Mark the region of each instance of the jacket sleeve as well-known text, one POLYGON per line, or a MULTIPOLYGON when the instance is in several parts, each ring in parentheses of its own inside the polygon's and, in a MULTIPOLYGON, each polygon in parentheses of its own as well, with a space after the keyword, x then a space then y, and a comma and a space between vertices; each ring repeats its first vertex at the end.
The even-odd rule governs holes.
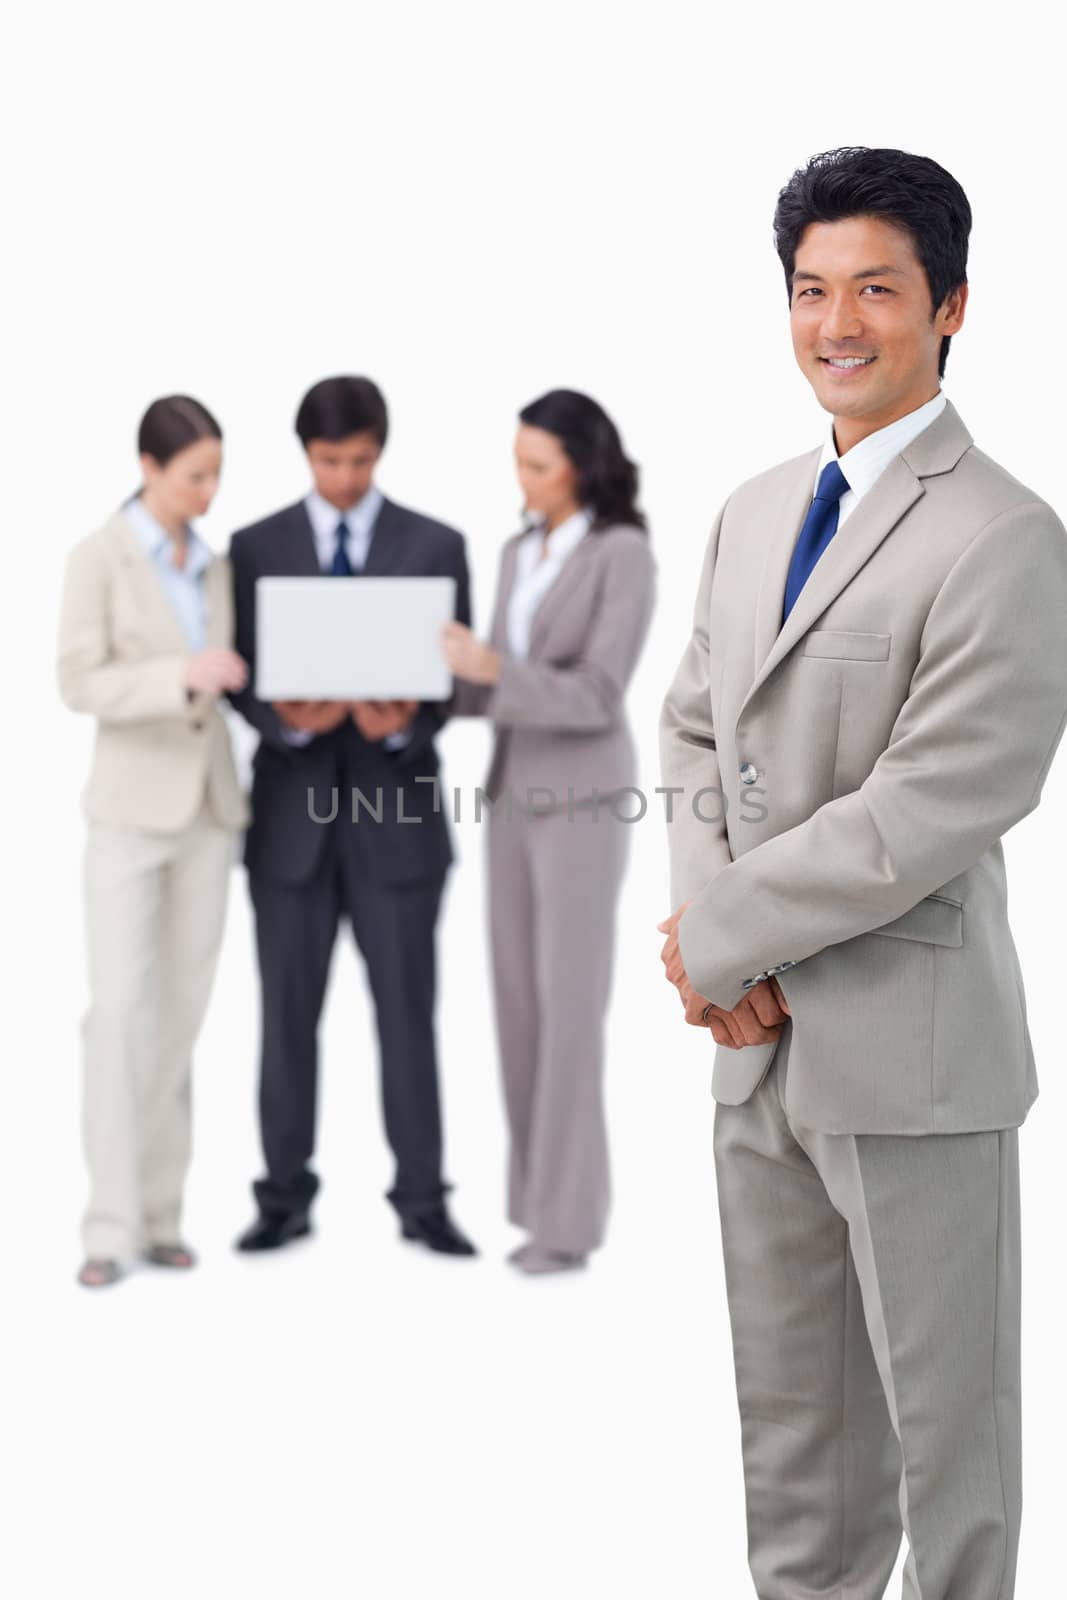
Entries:
POLYGON ((255 597, 256 567, 246 534, 239 532, 232 537, 229 555, 233 581, 234 625, 234 648, 248 666, 248 680, 243 689, 229 693, 228 697, 233 706, 260 735, 266 744, 296 759, 304 746, 301 742, 287 740, 282 721, 269 703, 258 698, 254 693, 256 640, 255 629, 255 597))
POLYGON ((202 715, 206 697, 186 691, 182 680, 190 652, 153 656, 137 662, 112 660, 109 621, 108 566, 90 540, 81 542, 68 556, 62 592, 57 670, 61 698, 70 709, 90 713, 103 722, 132 723, 171 718, 193 720, 202 715))
MULTIPOLYGON (((488 717, 496 685, 475 683, 461 678, 455 678, 452 695, 448 703, 448 717, 488 717)), ((493 617, 489 632, 490 639, 496 638, 503 599, 503 586, 506 557, 506 551, 501 555, 498 568, 493 617)), ((467 621, 467 626, 471 625, 469 619, 458 619, 467 621)))
MULTIPOLYGON (((387 751, 392 761, 401 768, 415 763, 454 712, 453 704, 454 695, 445 702, 425 701, 420 703, 408 729, 410 737, 405 745, 387 751)), ((457 533, 443 565, 442 575, 455 577, 456 582, 455 619, 470 627, 471 615, 471 585, 464 538, 457 533)))
POLYGON ((859 789, 825 804, 804 822, 739 856, 701 890, 678 923, 679 945, 687 973, 696 992, 730 1010, 738 1003, 746 976, 788 960, 802 960, 822 949, 880 927, 977 862, 1011 827, 1036 808, 1067 717, 1067 532, 1048 506, 1033 501, 1001 513, 990 522, 956 560, 932 603, 922 632, 919 659, 886 748, 859 789))
POLYGON ((709 658, 709 618, 711 590, 725 505, 716 519, 708 541, 694 606, 691 634, 661 708, 659 727, 660 766, 667 819, 671 911, 703 889, 732 859, 728 840, 712 709, 709 658))
POLYGON ((498 725, 561 731, 593 732, 614 727, 622 714, 624 694, 638 660, 649 626, 655 602, 655 564, 645 535, 587 534, 619 541, 607 559, 603 587, 582 648, 575 660, 565 666, 502 655, 499 677, 488 702, 487 713, 498 725))
POLYGON ((493 685, 476 683, 457 678, 454 682, 453 693, 448 703, 449 717, 484 717, 488 714, 494 687, 493 685))

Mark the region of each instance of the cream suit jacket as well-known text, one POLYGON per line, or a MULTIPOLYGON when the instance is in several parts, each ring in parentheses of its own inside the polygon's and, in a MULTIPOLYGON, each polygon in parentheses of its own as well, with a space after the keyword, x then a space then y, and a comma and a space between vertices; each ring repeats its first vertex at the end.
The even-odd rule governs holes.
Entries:
MULTIPOLYGON (((69 707, 97 717, 97 732, 89 781, 83 796, 83 812, 92 822, 167 833, 178 832, 193 820, 207 791, 218 821, 233 828, 244 826, 249 815, 238 783, 227 728, 214 696, 188 695, 181 681, 186 662, 192 653, 149 558, 125 516, 119 511, 99 530, 80 542, 69 555, 64 581, 59 632, 58 673, 61 696, 69 707)), ((233 614, 229 564, 217 557, 204 570, 207 645, 232 648, 233 614)))
POLYGON ((656 568, 647 534, 634 526, 620 524, 587 533, 561 567, 533 615, 526 659, 513 657, 507 640, 507 617, 523 532, 503 544, 490 642, 501 657, 500 678, 492 687, 458 681, 449 708, 450 715, 487 715, 494 723, 494 745, 483 791, 493 801, 509 788, 514 803, 546 810, 565 808, 570 801, 609 795, 636 783, 636 751, 624 707, 624 696, 648 632, 655 601, 656 568))
MULTIPOLYGON (((825 550, 779 632, 787 569, 813 491, 818 449, 743 483, 723 506, 708 542, 689 641, 661 710, 662 783, 679 789, 668 826, 672 907, 691 901, 678 926, 680 951, 693 988, 726 1009, 739 1003, 745 979, 795 961, 778 979, 791 1009, 788 1108, 797 1123, 826 1132, 928 1133, 990 1129, 1021 1124, 1038 1090, 1021 974, 1008 921, 1002 835, 1036 807, 1067 716, 1067 532, 1048 505, 977 449, 951 403, 884 471, 825 550)), ((740 1104, 762 1079, 777 1046, 716 1049, 712 1090, 719 1101, 740 1104)))

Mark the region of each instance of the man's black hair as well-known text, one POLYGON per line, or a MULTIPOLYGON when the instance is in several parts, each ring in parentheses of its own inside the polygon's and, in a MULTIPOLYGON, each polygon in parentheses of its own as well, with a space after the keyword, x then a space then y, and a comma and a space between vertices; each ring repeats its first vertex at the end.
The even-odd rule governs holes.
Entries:
POLYGON ((336 376, 319 381, 306 393, 300 404, 295 421, 296 432, 305 448, 312 439, 321 439, 335 442, 357 433, 369 432, 375 437, 380 447, 384 447, 388 432, 388 417, 384 396, 369 378, 356 376, 336 376))
MULTIPOLYGON (((932 159, 895 149, 844 147, 814 155, 804 167, 797 170, 779 195, 774 217, 774 235, 791 302, 797 248, 807 225, 818 222, 831 223, 855 216, 875 216, 909 233, 930 287, 933 317, 951 292, 966 283, 968 240, 972 219, 970 204, 959 181, 932 159)), ((939 377, 944 374, 951 337, 943 337, 939 357, 939 377)))

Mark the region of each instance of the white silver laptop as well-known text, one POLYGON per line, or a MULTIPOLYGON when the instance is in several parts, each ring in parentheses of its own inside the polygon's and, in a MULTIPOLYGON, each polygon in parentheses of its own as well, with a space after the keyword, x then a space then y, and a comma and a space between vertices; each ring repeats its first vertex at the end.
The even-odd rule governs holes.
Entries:
POLYGON ((456 581, 448 576, 260 577, 256 584, 256 655, 255 694, 265 700, 447 699, 452 693, 452 678, 440 646, 440 629, 454 617, 456 581))

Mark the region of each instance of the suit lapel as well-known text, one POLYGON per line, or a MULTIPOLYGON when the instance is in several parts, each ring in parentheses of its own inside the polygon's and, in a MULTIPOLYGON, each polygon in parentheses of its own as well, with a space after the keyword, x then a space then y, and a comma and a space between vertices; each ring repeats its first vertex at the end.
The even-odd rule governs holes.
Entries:
POLYGON ((161 580, 129 521, 120 511, 112 524, 120 550, 120 555, 127 578, 135 593, 137 612, 148 620, 151 633, 176 652, 185 653, 188 649, 188 642, 166 596, 161 580))
POLYGON ((372 529, 365 565, 355 574, 359 576, 382 576, 401 570, 406 546, 404 519, 398 506, 384 497, 372 529))
POLYGON ((822 450, 818 448, 799 459, 788 473, 784 473, 766 513, 766 525, 772 530, 768 537, 757 599, 754 631, 755 649, 753 691, 760 680, 760 670, 770 655, 779 634, 787 573, 796 539, 811 502, 814 473, 822 450))
POLYGON ((314 534, 305 502, 301 500, 289 508, 283 528, 285 550, 284 567, 287 575, 298 576, 321 576, 322 572, 319 563, 314 534))
POLYGON ((768 510, 768 521, 774 530, 769 539, 760 582, 755 621, 755 676, 742 709, 792 648, 836 598, 925 491, 921 479, 951 470, 973 440, 949 401, 942 412, 902 453, 893 459, 823 552, 780 630, 786 580, 794 546, 811 501, 815 473, 821 449, 800 457, 768 510))
POLYGON ((605 536, 597 533, 587 532, 563 563, 547 590, 543 594, 531 620, 529 642, 529 655, 534 655, 551 628, 553 620, 572 592, 591 556, 595 541, 605 536))
POLYGON ((507 616, 517 570, 518 548, 519 540, 514 540, 506 550, 502 564, 490 637, 490 642, 497 651, 510 654, 507 635, 507 616))
POLYGON ((215 557, 203 573, 205 612, 205 636, 207 645, 220 648, 228 648, 232 646, 228 628, 231 608, 224 604, 226 586, 231 582, 228 564, 215 557))

